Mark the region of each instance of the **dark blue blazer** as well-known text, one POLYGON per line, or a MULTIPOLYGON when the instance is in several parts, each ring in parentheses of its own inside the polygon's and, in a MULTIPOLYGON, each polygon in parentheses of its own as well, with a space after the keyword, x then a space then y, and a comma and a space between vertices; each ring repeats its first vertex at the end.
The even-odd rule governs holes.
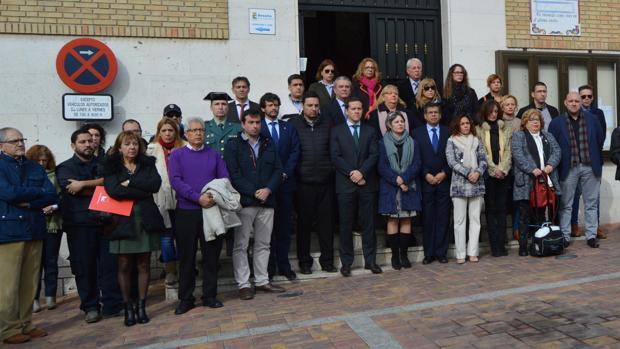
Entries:
POLYGON ((330 141, 330 149, 331 159, 336 171, 335 187, 336 193, 352 193, 357 191, 372 192, 378 192, 378 175, 376 166, 378 159, 378 154, 376 132, 373 128, 365 124, 361 124, 359 135, 359 146, 356 148, 353 136, 347 123, 342 123, 332 129, 330 141), (362 186, 358 186, 349 179, 349 173, 354 170, 359 170, 366 180, 366 184, 362 186))
POLYGON ((434 151, 425 125, 422 126, 415 129, 413 137, 417 142, 422 159, 422 165, 420 173, 422 185, 422 191, 431 191, 435 188, 429 184, 425 179, 426 174, 436 175, 438 173, 444 171, 447 175, 447 177, 438 187, 443 190, 449 190, 450 184, 450 178, 451 170, 446 159, 446 147, 449 136, 449 132, 448 127, 441 125, 438 126, 440 132, 438 149, 436 154, 434 151))
MULTIPOLYGON (((279 191, 286 192, 293 192, 296 188, 295 171, 301 154, 299 136, 296 128, 286 122, 280 120, 278 121, 279 131, 279 140, 277 146, 278 153, 282 166, 282 172, 288 177, 280 184, 279 191)), ((271 138, 271 129, 263 118, 261 128, 261 132, 262 136, 271 138)))
MULTIPOLYGON (((561 160, 558 169, 559 169, 560 181, 564 181, 567 177, 571 166, 571 150, 568 125, 568 113, 563 113, 551 121, 548 131, 552 134, 560 146, 561 152, 561 160)), ((585 117, 587 130, 589 151, 591 164, 592 169, 596 177, 601 177, 602 173, 602 163, 601 150, 604 141, 603 132, 599 122, 595 116, 588 112, 582 111, 582 116, 585 117)))
POLYGON ((342 123, 345 123, 346 119, 346 115, 343 114, 339 104, 338 100, 334 98, 331 102, 321 109, 321 116, 330 123, 334 126, 338 125, 342 123))

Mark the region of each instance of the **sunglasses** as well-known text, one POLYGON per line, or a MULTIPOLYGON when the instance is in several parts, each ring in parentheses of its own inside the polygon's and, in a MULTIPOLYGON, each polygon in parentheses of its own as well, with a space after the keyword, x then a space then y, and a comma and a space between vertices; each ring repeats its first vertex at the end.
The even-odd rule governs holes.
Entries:
POLYGON ((428 85, 430 86, 424 86, 423 90, 426 91, 431 90, 435 90, 436 88, 436 86, 432 85, 428 85))
POLYGON ((593 97, 593 95, 581 95, 580 97, 583 99, 592 99, 593 97))
POLYGON ((333 73, 336 71, 332 69, 324 69, 324 72, 327 73, 333 73))

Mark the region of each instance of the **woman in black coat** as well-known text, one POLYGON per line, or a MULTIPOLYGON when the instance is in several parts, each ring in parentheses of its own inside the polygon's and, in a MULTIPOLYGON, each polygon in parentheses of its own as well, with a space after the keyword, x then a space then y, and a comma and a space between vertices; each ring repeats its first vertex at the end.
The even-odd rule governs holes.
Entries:
POLYGON ((457 117, 464 115, 470 116, 473 120, 476 126, 480 125, 480 121, 477 117, 478 103, 478 98, 474 89, 469 86, 467 71, 461 64, 453 64, 449 69, 444 86, 444 93, 443 98, 445 102, 445 106, 442 114, 441 123, 445 125, 450 125, 451 121, 457 117))
POLYGON ((404 118, 406 130, 411 134, 412 134, 414 128, 423 125, 411 116, 411 112, 406 109, 406 105, 399 96, 398 88, 394 85, 386 85, 382 90, 377 100, 378 108, 369 114, 368 124, 377 130, 377 139, 382 139, 388 129, 385 122, 389 113, 399 111, 404 118))
POLYGON ((118 224, 112 235, 126 238, 110 241, 110 253, 118 255, 118 278, 125 305, 125 326, 133 326, 136 322, 145 323, 150 322, 145 310, 145 305, 150 275, 150 261, 151 251, 159 249, 160 233, 165 230, 163 219, 153 199, 153 194, 159 191, 161 179, 155 166, 155 158, 144 155, 143 143, 134 132, 122 132, 117 138, 114 145, 109 151, 105 159, 102 172, 106 191, 111 197, 117 200, 133 200, 133 206, 129 217, 119 216, 118 224), (131 299, 131 274, 135 264, 138 271, 138 287, 139 299, 136 310, 131 299))

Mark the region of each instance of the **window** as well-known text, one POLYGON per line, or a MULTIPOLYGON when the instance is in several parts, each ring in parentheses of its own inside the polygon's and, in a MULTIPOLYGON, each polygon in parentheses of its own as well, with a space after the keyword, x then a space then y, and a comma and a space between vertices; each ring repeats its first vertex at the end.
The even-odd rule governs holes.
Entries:
POLYGON ((496 51, 496 58, 497 70, 504 78, 504 94, 509 92, 518 98, 519 107, 523 107, 531 102, 529 90, 532 84, 537 81, 545 82, 548 88, 547 103, 557 107, 562 112, 566 111, 563 103, 565 95, 572 90, 576 90, 580 86, 586 84, 593 86, 596 106, 604 112, 607 125, 607 135, 604 150, 609 150, 611 134, 618 125, 618 113, 619 97, 617 93, 620 80, 618 69, 619 58, 615 56, 602 54, 585 54, 561 52, 535 51, 496 51))

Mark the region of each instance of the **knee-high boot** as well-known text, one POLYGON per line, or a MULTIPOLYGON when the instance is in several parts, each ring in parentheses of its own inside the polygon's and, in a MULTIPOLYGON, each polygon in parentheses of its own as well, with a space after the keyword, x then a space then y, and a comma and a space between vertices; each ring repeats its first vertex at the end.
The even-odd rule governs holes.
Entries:
POLYGON ((412 233, 408 234, 400 233, 400 246, 399 252, 400 256, 400 261, 403 268, 410 268, 413 266, 408 258, 408 248, 410 244, 412 233))
POLYGON ((397 233, 398 234, 387 235, 388 244, 390 245, 391 253, 391 262, 392 268, 396 270, 401 270, 400 247, 399 234, 397 233))
POLYGON ((528 229, 524 229, 520 231, 519 240, 519 256, 528 256, 528 229))

